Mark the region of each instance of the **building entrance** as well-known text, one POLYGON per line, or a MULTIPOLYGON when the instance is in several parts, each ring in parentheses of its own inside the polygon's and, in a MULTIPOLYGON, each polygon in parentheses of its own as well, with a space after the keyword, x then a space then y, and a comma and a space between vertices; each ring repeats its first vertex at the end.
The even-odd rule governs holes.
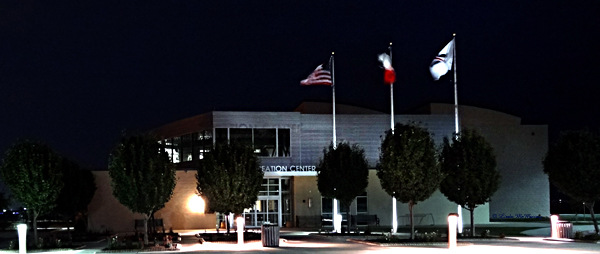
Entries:
POLYGON ((250 227, 259 227, 264 224, 276 224, 283 227, 287 222, 291 220, 291 206, 292 202, 290 193, 291 181, 290 177, 270 177, 268 178, 264 178, 261 187, 258 198, 252 208, 244 210, 244 216, 246 221, 246 225, 250 227))

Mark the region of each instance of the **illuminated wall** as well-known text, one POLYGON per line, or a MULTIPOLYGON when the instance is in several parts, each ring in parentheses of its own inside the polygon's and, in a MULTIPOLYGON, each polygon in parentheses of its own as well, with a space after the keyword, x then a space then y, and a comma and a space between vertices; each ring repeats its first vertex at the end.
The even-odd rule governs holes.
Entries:
MULTIPOLYGON (((203 205, 197 198, 196 194, 196 180, 195 175, 196 171, 185 171, 181 170, 176 173, 177 182, 171 200, 164 205, 166 206, 155 214, 155 218, 162 218, 166 230, 173 228, 174 230, 185 229, 214 228, 216 224, 216 218, 215 214, 205 214, 197 209, 203 205)), ((88 223, 89 229, 94 232, 134 232, 134 220, 143 218, 142 214, 134 214, 126 207, 119 203, 112 194, 112 189, 110 186, 110 178, 107 171, 94 171, 93 173, 96 179, 96 185, 98 188, 88 208, 89 212, 88 223)))

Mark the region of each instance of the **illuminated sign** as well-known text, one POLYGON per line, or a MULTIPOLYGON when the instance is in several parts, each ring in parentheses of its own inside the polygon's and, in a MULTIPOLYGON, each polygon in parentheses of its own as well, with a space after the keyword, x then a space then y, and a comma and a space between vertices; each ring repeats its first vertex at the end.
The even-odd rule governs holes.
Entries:
POLYGON ((283 165, 273 165, 269 166, 260 166, 261 170, 264 172, 316 172, 316 166, 312 165, 306 166, 301 166, 293 165, 289 166, 283 165))

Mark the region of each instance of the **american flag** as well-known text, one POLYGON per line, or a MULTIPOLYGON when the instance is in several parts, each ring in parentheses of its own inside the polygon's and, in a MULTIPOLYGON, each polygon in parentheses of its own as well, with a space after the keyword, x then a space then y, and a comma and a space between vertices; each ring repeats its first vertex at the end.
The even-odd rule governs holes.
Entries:
POLYGON ((321 64, 305 79, 301 81, 300 82, 301 85, 332 85, 332 80, 331 71, 323 68, 323 64, 321 64))

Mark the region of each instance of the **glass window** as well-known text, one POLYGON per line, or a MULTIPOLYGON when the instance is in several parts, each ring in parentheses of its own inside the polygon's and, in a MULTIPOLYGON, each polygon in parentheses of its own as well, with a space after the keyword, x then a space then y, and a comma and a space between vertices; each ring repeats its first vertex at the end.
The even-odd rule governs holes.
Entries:
POLYGON ((278 196, 279 194, 279 179, 275 178, 263 178, 263 179, 259 193, 259 195, 264 196, 278 196))
POLYGON ((290 129, 278 129, 278 156, 281 157, 289 157, 290 155, 290 129))
POLYGON ((181 161, 180 158, 180 150, 181 138, 179 137, 174 137, 172 140, 172 162, 174 163, 178 163, 181 161))
POLYGON ((339 208, 339 212, 343 214, 344 218, 348 210, 346 206, 344 206, 340 205, 339 208))
POLYGON ((322 197, 322 214, 332 214, 333 212, 333 202, 331 198, 322 197))
POLYGON ((173 159, 172 139, 168 138, 170 139, 164 139, 163 141, 165 149, 169 157, 169 159, 172 163, 173 160, 172 157, 173 159))
POLYGON ((192 152, 193 148, 192 143, 192 135, 190 134, 186 134, 188 135, 183 135, 181 138, 181 161, 191 161, 193 157, 192 156, 192 152))
POLYGON ((252 146, 253 139, 252 138, 252 129, 240 129, 232 128, 228 131, 230 131, 230 141, 239 144, 248 146, 252 146))
POLYGON ((357 196, 356 200, 357 204, 357 213, 368 213, 368 212, 367 193, 365 191, 364 193, 358 196, 357 196))
POLYGON ((290 157, 290 129, 274 129, 258 128, 254 129, 248 128, 215 128, 215 136, 214 134, 215 144, 221 144, 226 142, 230 143, 233 142, 252 147, 258 156, 267 157, 290 157))
POLYGON ((218 144, 227 144, 228 138, 228 129, 226 128, 216 128, 215 131, 215 143, 218 144))
POLYGON ((254 146, 255 152, 259 156, 272 157, 276 156, 276 129, 254 129, 254 146))
POLYGON ((281 191, 284 192, 289 192, 290 190, 291 184, 290 186, 291 180, 288 178, 281 178, 281 191))
POLYGON ((202 159, 204 158, 205 153, 209 152, 212 148, 213 143, 212 138, 211 131, 202 131, 198 133, 197 134, 195 141, 194 148, 196 151, 194 155, 195 158, 202 159))

